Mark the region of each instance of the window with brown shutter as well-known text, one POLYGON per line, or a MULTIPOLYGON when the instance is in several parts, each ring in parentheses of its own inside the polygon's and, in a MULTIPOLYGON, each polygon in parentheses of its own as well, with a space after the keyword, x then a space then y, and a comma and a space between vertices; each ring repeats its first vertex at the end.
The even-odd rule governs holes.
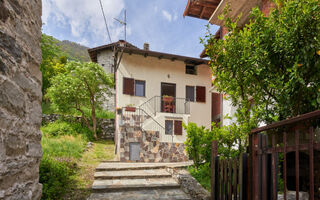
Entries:
POLYGON ((206 88, 202 86, 197 86, 196 89, 196 101, 199 102, 206 102, 206 88))
POLYGON ((125 78, 124 76, 123 81, 123 94, 132 95, 134 95, 134 79, 130 78, 125 78))
POLYGON ((182 121, 176 120, 174 122, 174 134, 177 135, 182 135, 182 121))

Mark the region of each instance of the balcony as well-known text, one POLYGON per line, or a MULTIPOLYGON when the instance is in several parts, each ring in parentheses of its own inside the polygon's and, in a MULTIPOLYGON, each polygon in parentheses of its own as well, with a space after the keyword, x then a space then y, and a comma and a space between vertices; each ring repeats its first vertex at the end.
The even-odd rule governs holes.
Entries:
POLYGON ((162 96, 164 97, 158 96, 154 96, 154 97, 150 99, 138 107, 140 108, 151 114, 155 116, 157 112, 166 113, 185 114, 190 114, 190 101, 184 98, 179 98, 168 96, 162 96))

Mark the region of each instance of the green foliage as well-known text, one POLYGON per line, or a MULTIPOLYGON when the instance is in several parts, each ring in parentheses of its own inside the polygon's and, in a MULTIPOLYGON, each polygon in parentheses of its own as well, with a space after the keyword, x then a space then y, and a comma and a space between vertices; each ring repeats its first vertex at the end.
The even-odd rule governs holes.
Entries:
MULTIPOLYGON (((252 20, 240 30, 237 26, 238 17, 236 20, 226 19, 226 26, 230 33, 224 40, 215 40, 213 34, 209 33, 203 41, 205 44, 207 53, 211 59, 211 67, 216 78, 214 83, 220 91, 229 95, 234 105, 238 105, 240 109, 244 108, 247 110, 250 108, 249 99, 252 98, 255 104, 255 112, 259 113, 259 119, 268 123, 312 111, 320 108, 320 18, 320 9, 318 0, 292 0, 281 2, 281 6, 271 11, 269 17, 265 17, 261 11, 257 8, 253 9, 251 13, 252 20)), ((228 7, 222 17, 228 16, 228 7)), ((251 118, 248 114, 244 119, 251 118)))
POLYGON ((41 127, 41 130, 43 134, 49 137, 61 136, 65 135, 69 135, 76 136, 81 135, 84 139, 88 141, 93 139, 92 131, 87 128, 87 127, 82 125, 81 123, 75 122, 69 122, 61 120, 57 120, 57 121, 47 124, 46 125, 41 127))
POLYGON ((40 174, 39 182, 43 185, 42 191, 42 195, 41 199, 46 200, 58 200, 62 199, 64 194, 65 194, 72 183, 72 179, 71 177, 75 172, 74 170, 69 167, 66 163, 62 161, 62 162, 56 160, 45 155, 44 155, 41 161, 39 172, 40 174))
MULTIPOLYGON (((105 110, 102 108, 98 108, 96 111, 96 118, 101 119, 114 119, 114 112, 109 111, 105 110)), ((45 114, 64 114, 57 111, 57 110, 51 103, 42 102, 42 113, 45 114)), ((68 112, 68 115, 73 116, 81 116, 81 112, 77 111, 76 109, 73 109, 68 112)), ((89 108, 85 108, 85 107, 81 109, 84 111, 86 117, 89 118, 90 118, 91 114, 91 109, 89 108)))
POLYGON ((42 62, 40 66, 40 69, 42 73, 42 90, 43 94, 45 94, 47 89, 51 86, 50 79, 56 75, 60 73, 61 73, 65 72, 64 65, 66 64, 67 60, 66 56, 64 54, 61 50, 57 45, 57 41, 53 37, 43 34, 42 35, 41 42, 42 58, 42 62))
POLYGON ((201 165, 197 168, 194 166, 192 166, 188 167, 188 170, 191 175, 207 190, 210 191, 211 189, 211 174, 210 163, 206 163, 201 165))
POLYGON ((237 157, 240 153, 244 152, 247 145, 248 138, 248 134, 252 128, 257 127, 257 121, 255 117, 251 117, 249 121, 245 122, 239 123, 239 119, 243 119, 239 116, 237 116, 238 121, 227 126, 220 126, 220 124, 213 124, 211 130, 205 129, 205 127, 199 127, 194 123, 190 123, 187 125, 183 125, 186 130, 187 134, 187 138, 185 143, 187 152, 190 158, 194 161, 194 165, 197 167, 204 163, 210 163, 211 159, 211 149, 212 141, 218 141, 218 153, 220 157, 237 157))
POLYGON ((48 97, 52 103, 56 110, 62 113, 67 114, 71 113, 74 109, 80 112, 83 119, 89 128, 93 130, 96 139, 96 111, 102 103, 106 96, 110 94, 110 89, 113 85, 113 78, 111 74, 106 74, 101 66, 95 63, 90 63, 70 62, 65 65, 66 73, 59 74, 52 78, 52 86, 48 90, 46 97, 48 97), (91 108, 91 119, 93 124, 93 128, 90 124, 88 118, 84 112, 83 108, 91 108))
POLYGON ((186 148, 186 150, 190 158, 193 159, 195 166, 199 166, 202 162, 201 154, 202 142, 202 137, 204 134, 205 131, 206 133, 205 127, 200 127, 200 128, 194 123, 190 123, 186 126, 184 123, 183 126, 186 130, 187 134, 187 138, 185 142, 186 148))
POLYGON ((76 136, 62 136, 57 138, 49 137, 44 137, 42 140, 42 144, 44 155, 47 155, 51 157, 55 157, 74 158, 80 158, 85 148, 86 142, 87 141, 80 136, 74 137, 76 136))

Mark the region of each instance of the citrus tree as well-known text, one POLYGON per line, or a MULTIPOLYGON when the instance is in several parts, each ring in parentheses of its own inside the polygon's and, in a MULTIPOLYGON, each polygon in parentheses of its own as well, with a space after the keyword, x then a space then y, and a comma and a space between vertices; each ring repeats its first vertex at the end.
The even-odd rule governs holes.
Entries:
POLYGON ((95 63, 89 62, 84 63, 71 61, 67 63, 65 66, 66 73, 61 73, 52 78, 51 82, 52 84, 47 91, 47 96, 55 107, 61 112, 66 114, 70 113, 75 109, 79 111, 83 120, 88 127, 88 128, 92 130, 95 138, 97 138, 96 134, 97 130, 96 110, 102 103, 105 99, 106 96, 110 94, 110 88, 113 87, 113 75, 105 73, 102 67, 95 63), (83 108, 87 108, 91 108, 91 116, 88 120, 83 109, 83 108))
MULTIPOLYGON (((284 0, 276 2, 276 8, 271 11, 267 18, 257 7, 251 11, 251 22, 240 29, 237 25, 238 17, 235 21, 229 18, 225 19, 229 34, 225 36, 224 40, 218 40, 214 39, 214 35, 210 33, 203 40, 207 53, 211 60, 211 67, 214 75, 216 75, 215 84, 221 92, 228 94, 234 105, 238 105, 239 109, 250 110, 250 101, 254 103, 256 112, 259 112, 259 119, 268 123, 312 111, 320 108, 320 8, 318 0, 284 0)), ((251 116, 250 112, 244 112, 244 122, 251 116)), ((228 16, 228 7, 223 16, 228 16)))

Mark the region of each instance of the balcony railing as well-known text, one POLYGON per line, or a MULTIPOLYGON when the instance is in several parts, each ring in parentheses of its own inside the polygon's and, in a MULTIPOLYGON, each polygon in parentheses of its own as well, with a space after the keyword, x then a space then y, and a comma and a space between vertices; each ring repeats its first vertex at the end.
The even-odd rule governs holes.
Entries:
POLYGON ((164 96, 163 97, 159 96, 155 96, 150 99, 144 103, 139 106, 139 108, 143 109, 145 111, 149 114, 156 115, 157 112, 169 113, 184 114, 190 114, 190 101, 184 98, 180 98, 164 96))

